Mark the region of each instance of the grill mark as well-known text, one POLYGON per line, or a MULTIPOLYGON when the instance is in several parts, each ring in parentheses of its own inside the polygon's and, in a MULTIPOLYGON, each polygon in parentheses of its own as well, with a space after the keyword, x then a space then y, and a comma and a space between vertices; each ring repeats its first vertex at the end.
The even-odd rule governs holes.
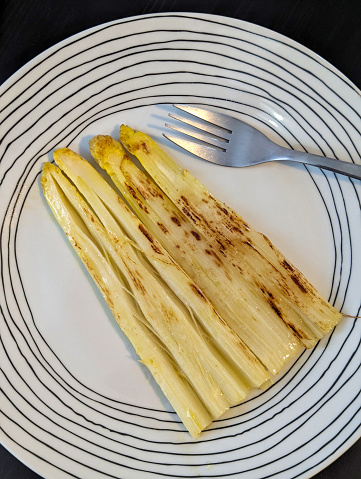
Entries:
POLYGON ((308 335, 302 334, 301 334, 295 326, 289 323, 287 323, 287 325, 292 331, 295 336, 301 341, 305 339, 311 339, 306 336, 308 335))
POLYGON ((138 227, 139 229, 148 240, 154 252, 159 253, 157 254, 162 254, 161 250, 154 244, 154 240, 150 232, 141 224, 139 224, 138 227))
POLYGON ((226 249, 227 249, 221 241, 217 238, 216 237, 216 242, 218 245, 219 250, 225 257, 226 253, 226 249))
POLYGON ((181 226, 181 222, 180 221, 176 216, 172 216, 171 219, 176 225, 180 227, 181 226))
POLYGON ((307 283, 300 272, 293 267, 286 259, 284 259, 281 264, 290 274, 290 276, 293 282, 298 286, 300 290, 304 293, 314 294, 313 289, 309 287, 308 287, 307 283))
POLYGON ((139 170, 140 177, 138 179, 138 189, 140 184, 142 188, 147 194, 149 195, 147 196, 151 196, 155 198, 164 198, 164 195, 160 190, 143 172, 139 170))
MULTIPOLYGON (((259 255, 267 264, 272 270, 274 275, 274 279, 278 284, 281 289, 289 296, 291 296, 295 304, 299 305, 299 298, 294 293, 287 285, 287 279, 277 267, 271 262, 256 248, 254 246, 251 240, 248 240, 243 243, 250 247, 251 247, 253 251, 259 255)), ((281 264, 286 263, 286 268, 288 272, 290 277, 300 289, 302 292, 306 293, 309 291, 301 282, 303 278, 298 278, 297 272, 287 260, 284 260, 281 264)))
POLYGON ((268 245, 273 251, 277 251, 275 247, 272 242, 271 242, 267 236, 261 233, 261 235, 268 245))
POLYGON ((311 293, 311 291, 305 287, 303 283, 302 282, 301 278, 297 275, 292 275, 291 278, 294 282, 299 288, 302 292, 307 293, 307 292, 311 293))
POLYGON ((265 287, 259 284, 259 288, 264 295, 268 303, 283 322, 287 327, 291 329, 293 334, 295 335, 297 339, 301 341, 305 339, 311 339, 303 332, 302 332, 295 326, 285 319, 281 310, 277 304, 276 304, 274 296, 271 292, 265 289, 265 287))
POLYGON ((123 143, 130 152, 134 154, 135 152, 141 150, 145 152, 143 153, 149 154, 149 150, 146 143, 144 141, 140 142, 135 142, 135 141, 131 143, 123 137, 122 136, 122 141, 123 143))
POLYGON ((283 321, 283 316, 281 311, 277 306, 276 304, 271 297, 272 295, 268 297, 267 301, 279 318, 280 317, 283 321))
MULTIPOLYGON (((222 266, 223 263, 221 259, 216 253, 215 251, 206 248, 205 250, 204 250, 206 254, 212 256, 215 260, 216 265, 218 266, 222 266)), ((227 271, 226 273, 228 274, 227 271)))
POLYGON ((163 317, 167 323, 171 326, 174 322, 178 321, 178 317, 174 314, 174 312, 163 304, 160 304, 160 310, 163 317))
POLYGON ((149 214, 149 211, 145 205, 138 199, 137 194, 133 187, 128 183, 126 181, 125 186, 126 188, 131 195, 135 200, 137 204, 145 213, 149 214))
POLYGON ((141 145, 141 149, 147 154, 149 154, 149 150, 145 142, 142 142, 141 145))
POLYGON ((196 283, 190 282, 189 284, 192 289, 197 295, 198 296, 205 301, 207 301, 206 297, 205 297, 201 291, 195 284, 196 283))
POLYGON ((157 222, 157 224, 161 230, 162 230, 164 234, 167 234, 168 232, 168 230, 164 224, 160 222, 157 222))
POLYGON ((136 274, 134 274, 128 269, 129 274, 135 287, 139 291, 144 295, 146 295, 146 290, 142 283, 140 275, 136 274))
POLYGON ((225 256, 226 256, 227 245, 232 247, 233 245, 229 238, 222 235, 214 228, 211 225, 201 214, 194 211, 194 209, 189 206, 189 202, 185 196, 181 196, 181 201, 178 202, 186 204, 181 207, 183 213, 195 223, 199 225, 205 229, 210 231, 213 235, 218 246, 219 252, 225 256))
POLYGON ((201 239, 199 233, 193 230, 192 229, 191 233, 197 241, 201 241, 199 240, 201 239))
POLYGON ((259 283, 255 285, 259 288, 268 304, 269 304, 276 314, 283 320, 283 315, 281 310, 277 304, 274 296, 263 284, 259 283))
POLYGON ((228 216, 229 214, 229 213, 226 207, 225 207, 221 205, 215 200, 216 207, 224 214, 228 216))
POLYGON ((233 225, 227 226, 229 225, 226 225, 229 230, 234 233, 238 233, 238 234, 242 235, 246 234, 238 227, 233 225))
POLYGON ((187 198, 183 195, 182 194, 181 199, 185 205, 189 206, 189 203, 187 198))

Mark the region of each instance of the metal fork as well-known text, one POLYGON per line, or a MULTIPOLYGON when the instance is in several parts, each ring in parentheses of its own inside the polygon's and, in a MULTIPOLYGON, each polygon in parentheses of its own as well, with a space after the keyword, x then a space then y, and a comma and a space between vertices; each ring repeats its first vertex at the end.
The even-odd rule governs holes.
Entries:
POLYGON ((244 167, 271 161, 293 161, 315 166, 358 179, 361 179, 361 166, 351 163, 321 156, 293 150, 278 145, 257 129, 242 121, 221 113, 191 106, 181 105, 172 105, 189 114, 202 120, 190 119, 169 113, 169 116, 197 129, 193 131, 166 123, 166 126, 186 135, 201 141, 201 143, 163 134, 168 139, 182 148, 203 159, 220 165, 232 167, 244 167))

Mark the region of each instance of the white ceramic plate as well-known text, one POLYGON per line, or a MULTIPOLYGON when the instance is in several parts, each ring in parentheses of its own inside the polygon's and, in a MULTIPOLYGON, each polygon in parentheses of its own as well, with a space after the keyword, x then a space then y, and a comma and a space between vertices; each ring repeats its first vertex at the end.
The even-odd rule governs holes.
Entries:
POLYGON ((285 164, 270 164, 244 169, 229 169, 206 163, 176 149, 161 136, 171 103, 192 103, 214 108, 251 122, 280 143, 295 148, 359 163, 361 146, 360 95, 356 88, 331 65, 295 42, 258 26, 227 18, 192 14, 164 14, 126 19, 91 29, 51 48, 25 66, 1 87, 1 196, 0 439, 8 449, 30 467, 47 478, 77 477, 81 478, 222 477, 235 476, 249 479, 311 477, 339 456, 360 436, 361 322, 348 317, 312 351, 304 352, 270 389, 235 407, 197 441, 191 439, 116 325, 102 299, 53 218, 42 197, 39 185, 39 170, 52 149, 67 145, 89 158, 87 143, 91 136, 101 133, 117 135, 121 122, 152 134, 176 160, 201 179, 216 195, 239 211, 252 225, 266 234, 306 275, 330 301, 346 314, 359 315, 361 299, 361 233, 360 182, 317 169, 285 164))

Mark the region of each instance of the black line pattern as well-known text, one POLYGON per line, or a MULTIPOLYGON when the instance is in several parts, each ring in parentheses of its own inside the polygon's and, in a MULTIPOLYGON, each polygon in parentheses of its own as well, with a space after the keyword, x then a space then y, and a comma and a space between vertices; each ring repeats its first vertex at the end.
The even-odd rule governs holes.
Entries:
MULTIPOLYGON (((361 329, 359 320, 347 319, 314 349, 303 353, 276 384, 266 391, 233 408, 230 414, 219 420, 197 442, 191 441, 172 409, 152 407, 139 400, 132 403, 111 397, 87 385, 55 351, 39 324, 23 277, 19 251, 23 246, 21 232, 23 218, 32 214, 27 207, 30 196, 37 189, 40 168, 48 152, 58 146, 70 145, 96 124, 149 108, 164 113, 158 106, 176 103, 192 103, 216 108, 253 122, 292 148, 308 150, 360 163, 361 136, 360 95, 356 88, 336 70, 311 52, 275 33, 235 20, 202 15, 159 14, 118 21, 87 31, 59 44, 32 61, 3 85, 0 95, 2 100, 0 151, 1 220, 0 237, 0 437, 5 446, 46 477, 108 478, 147 477, 208 477, 307 478, 350 446, 360 435, 361 329)), ((315 190, 328 222, 333 251, 329 300, 348 315, 359 315, 361 310, 359 245, 361 234, 361 182, 302 166, 309 180, 310 188, 315 190)))

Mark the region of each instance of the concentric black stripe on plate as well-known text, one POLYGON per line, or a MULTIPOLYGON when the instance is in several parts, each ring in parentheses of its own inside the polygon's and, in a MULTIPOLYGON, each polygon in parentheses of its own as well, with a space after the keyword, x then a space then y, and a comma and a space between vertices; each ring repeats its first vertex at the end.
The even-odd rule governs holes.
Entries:
MULTIPOLYGON (((297 131, 284 131, 284 140, 294 147, 308 148, 308 138, 321 152, 324 146, 332 152, 335 147, 347 152, 351 159, 358 161, 360 128, 348 118, 358 110, 343 98, 338 86, 326 83, 316 70, 305 69, 299 75, 310 75, 322 85, 317 90, 295 87, 276 76, 273 83, 268 79, 261 78, 260 57, 253 56, 259 75, 250 72, 246 82, 240 70, 250 64, 244 61, 242 50, 228 47, 228 51, 217 57, 208 49, 207 62, 201 62, 196 58, 200 51, 196 42, 191 49, 187 61, 175 61, 175 52, 180 54, 185 51, 171 38, 161 50, 169 72, 142 75, 150 84, 136 87, 142 76, 133 74, 132 69, 158 64, 156 59, 142 59, 141 54, 133 54, 134 66, 127 69, 128 79, 134 82, 134 91, 112 93, 105 76, 101 81, 103 97, 97 106, 96 98, 90 97, 91 108, 82 108, 81 91, 89 90, 95 73, 83 73, 84 88, 72 96, 71 105, 75 113, 72 126, 64 131, 68 106, 62 106, 59 115, 51 96, 44 100, 45 90, 40 90, 27 102, 27 94, 18 94, 21 82, 28 82, 32 72, 40 68, 51 77, 52 71, 45 72, 50 58, 56 58, 60 47, 66 61, 76 58, 79 60, 89 47, 105 42, 104 31, 114 31, 122 26, 122 34, 135 41, 139 38, 132 29, 142 24, 143 31, 160 31, 159 22, 163 24, 163 28, 187 34, 200 25, 219 25, 222 33, 217 33, 217 41, 224 44, 227 51, 227 41, 239 39, 243 46, 255 44, 267 61, 267 54, 277 58, 271 61, 290 63, 289 49, 306 56, 312 65, 333 72, 331 68, 281 37, 271 40, 284 48, 276 56, 271 48, 257 45, 261 38, 266 39, 267 31, 227 19, 222 28, 218 18, 200 17, 190 26, 190 15, 170 15, 133 19, 97 29, 51 50, 40 63, 36 60, 27 68, 28 73, 21 72, 3 90, 4 105, 9 105, 14 109, 4 121, 3 158, 0 168, 2 191, 13 192, 13 197, 8 199, 8 210, 2 215, 1 244, 6 246, 5 260, 8 254, 11 263, 7 269, 2 261, 2 287, 10 309, 2 308, 6 317, 1 324, 2 352, 17 361, 22 353, 38 378, 31 386, 39 394, 41 377, 46 376, 51 384, 56 379, 64 403, 69 398, 80 398, 72 406, 79 418, 68 424, 69 431, 66 440, 74 448, 74 456, 63 470, 73 474, 76 467, 76 431, 83 430, 86 438, 98 438, 98 448, 88 454, 98 457, 102 447, 111 444, 111 449, 119 447, 122 439, 121 455, 125 449, 133 450, 131 467, 139 463, 136 451, 143 453, 140 477, 153 469, 156 475, 167 474, 164 468, 170 468, 173 477, 219 477, 237 474, 240 477, 254 469, 249 458, 257 460, 257 467, 268 463, 255 448, 247 460, 247 444, 264 444, 263 448, 275 454, 271 463, 280 470, 275 475, 281 477, 282 469, 297 477, 309 472, 345 445, 336 446, 332 453, 325 452, 321 458, 314 453, 301 459, 300 466, 286 460, 295 450, 302 450, 296 430, 279 420, 286 410, 301 402, 292 396, 300 391, 307 398, 305 389, 317 390, 316 372, 321 366, 325 369, 318 379, 323 383, 331 375, 326 366, 333 368, 344 363, 344 368, 324 393, 325 402, 317 404, 322 412, 343 388, 349 388, 359 371, 354 369, 355 358, 360 354, 360 344, 354 344, 355 331, 360 327, 357 322, 346 328, 340 341, 340 335, 331 335, 322 348, 318 348, 300 359, 278 385, 255 399, 235 408, 233 418, 216 421, 213 432, 206 432, 203 439, 196 445, 178 431, 162 432, 163 427, 154 428, 154 439, 137 434, 140 429, 135 422, 127 421, 127 426, 123 416, 116 421, 111 431, 96 425, 94 418, 103 407, 113 415, 122 414, 121 409, 129 417, 128 406, 134 416, 147 416, 168 423, 171 429, 177 429, 177 422, 162 418, 164 413, 151 408, 124 404, 120 401, 105 397, 100 392, 92 391, 82 384, 81 378, 72 377, 71 371, 65 371, 60 359, 53 354, 49 361, 50 345, 46 344, 36 324, 36 316, 27 322, 31 311, 28 303, 26 310, 21 310, 20 303, 14 308, 11 287, 6 281, 21 285, 20 269, 17 264, 17 232, 21 215, 26 214, 24 207, 28 195, 22 195, 22 186, 34 182, 38 174, 41 155, 58 145, 69 144, 93 123, 117 112, 120 114, 142 106, 161 103, 190 102, 221 108, 235 114, 248 114, 246 102, 232 96, 237 91, 250 99, 251 96, 267 99, 266 86, 272 91, 279 81, 285 91, 291 88, 293 97, 303 101, 305 112, 299 116, 291 101, 283 101, 276 94, 268 97, 274 105, 286 111, 289 117, 294 119, 297 131), (32 115, 39 111, 43 116, 47 109, 53 109, 55 121, 51 131, 42 130, 41 120, 31 128, 31 124, 21 124, 16 137, 12 136, 17 113, 25 117, 29 105, 32 104, 32 115), (287 431, 296 438, 295 448, 283 457, 277 455, 277 432, 287 431), (307 112, 317 111, 311 106, 313 95, 320 110, 316 112, 329 138, 323 137, 320 144, 314 124, 308 120, 307 112), (267 428, 275 417, 279 421, 279 431, 257 437, 257 430, 267 428), (28 342, 28 348, 19 350, 9 341, 9 334, 23 346, 21 336, 28 342), (172 83, 182 94, 167 94, 161 90, 172 83), (224 63, 233 57, 241 67, 231 70, 224 63), (206 457, 214 457, 214 469, 206 469, 206 457), (214 93, 211 97, 204 94, 212 80, 214 93), (17 170, 18 182, 11 186, 10 176, 17 170), (339 105, 333 105, 329 100, 331 94, 338 98, 339 105), (214 77, 204 72, 205 67, 213 69, 214 77), (152 454, 162 442, 164 451, 152 454), (257 85, 258 95, 251 88, 252 81, 257 85), (16 148, 22 152, 14 155, 14 148, 20 145, 22 149, 16 148), (238 442, 229 447, 229 437, 238 442), (204 468, 195 475, 193 467, 204 468), (106 101, 112 99, 114 104, 107 106, 106 101), (177 21, 175 29, 170 22, 177 21), (233 80, 226 80, 231 73, 233 80), (241 440, 244 437, 248 440, 244 444, 241 440), (123 33, 131 25, 131 31, 123 33), (273 440, 267 449, 267 441, 273 440), (188 74, 188 79, 179 78, 188 74), (162 85, 163 78, 169 79, 162 85), (332 118, 332 124, 325 117, 332 118)), ((346 300, 355 280, 354 255, 346 265, 345 260, 350 247, 351 254, 359 231, 354 216, 349 217, 350 208, 360 208, 359 184, 351 180, 348 183, 332 174, 314 175, 314 170, 307 170, 319 194, 333 231, 333 242, 335 251, 334 277, 330 294, 339 307, 346 300)), ((20 390, 7 384, 14 402, 30 394, 23 371, 14 362, 12 366, 7 363, 3 373, 21 383, 20 390)), ((41 458, 25 439, 19 440, 14 431, 4 430, 6 445, 13 447, 13 440, 22 448, 34 450, 35 464, 41 469, 41 458)), ((345 417, 344 426, 337 430, 340 432, 349 425, 355 425, 356 412, 347 420, 348 411, 358 402, 355 395, 345 403, 337 417, 345 417)), ((100 464, 100 477, 113 477, 109 469, 111 462, 118 472, 122 470, 122 461, 107 460, 106 454, 100 464)), ((316 404, 309 404, 310 417, 302 410, 297 418, 307 424, 318 411, 316 404)), ((18 409, 13 418, 6 409, 3 411, 15 423, 22 424, 27 416, 18 409)), ((339 442, 348 444, 349 438, 354 438, 357 426, 339 442)), ((338 425, 329 424, 323 429, 334 435, 338 425)), ((215 37, 214 31, 206 31, 204 36, 209 43, 215 37)), ((45 420, 49 412, 44 403, 40 412, 45 420)), ((345 89, 348 82, 337 73, 334 73, 345 89)), ((26 291, 13 290, 16 299, 18 294, 26 296, 26 291)), ((320 432, 308 440, 316 444, 320 432)), ((35 435, 41 441, 41 424, 35 435)), ((149 47, 157 42, 148 43, 149 56, 153 51, 149 47)), ((56 429, 48 431, 56 439, 56 429)), ((35 414, 30 405, 29 419, 35 414)), ((270 114, 259 109, 261 116, 270 114)), ((96 59, 88 60, 90 67, 96 59)), ((118 42, 112 37, 112 46, 118 42)), ((5 386, 1 389, 9 396, 5 386)), ((253 110, 256 119, 258 110, 253 110)))

